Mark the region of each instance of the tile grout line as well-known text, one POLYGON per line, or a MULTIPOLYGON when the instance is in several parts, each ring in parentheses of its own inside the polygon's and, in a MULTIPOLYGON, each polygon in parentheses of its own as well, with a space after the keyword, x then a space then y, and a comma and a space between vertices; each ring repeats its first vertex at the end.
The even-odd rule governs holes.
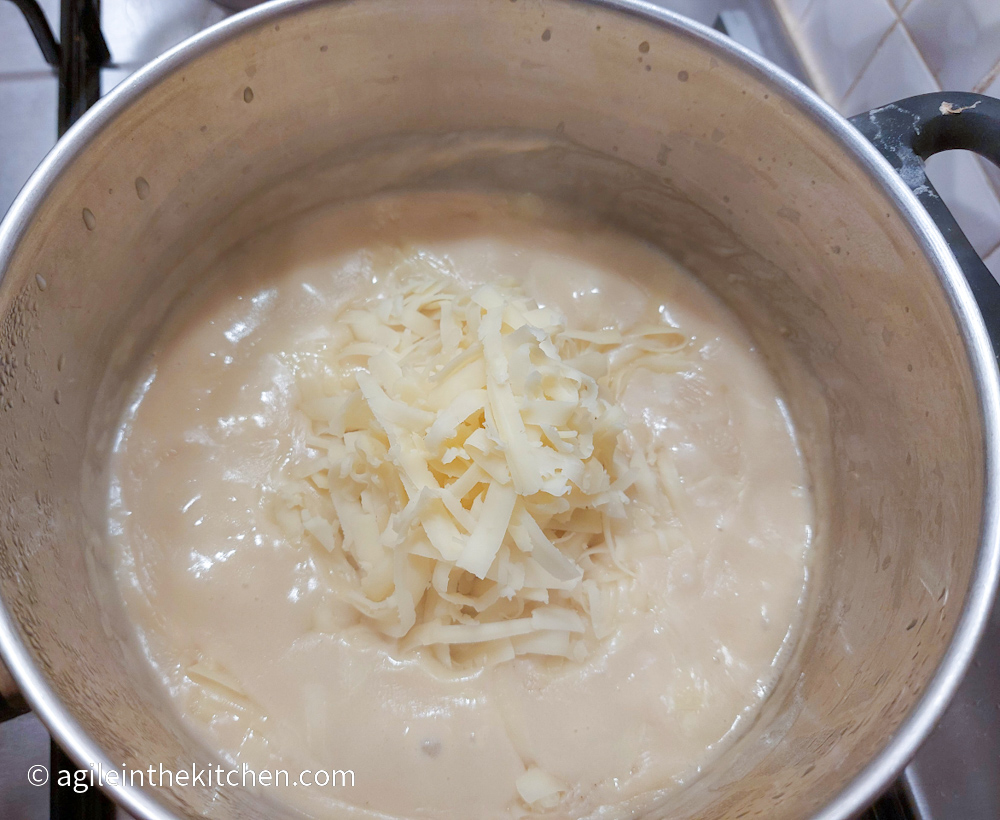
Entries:
POLYGON ((977 93, 983 93, 1000 75, 1000 58, 997 62, 979 82, 973 85, 972 90, 977 93))

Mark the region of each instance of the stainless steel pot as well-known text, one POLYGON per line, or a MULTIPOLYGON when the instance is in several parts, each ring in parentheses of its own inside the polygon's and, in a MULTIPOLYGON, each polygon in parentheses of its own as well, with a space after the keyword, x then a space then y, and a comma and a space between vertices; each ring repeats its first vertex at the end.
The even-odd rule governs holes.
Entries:
MULTIPOLYGON (((663 247, 711 286, 748 324, 782 380, 810 453, 822 515, 805 627, 783 678, 760 717, 707 773, 663 804, 661 817, 845 818, 869 803, 906 762, 942 711, 966 666, 988 611, 998 574, 998 378, 988 335, 962 272, 938 229, 897 174, 856 130, 802 86, 724 38, 638 0, 360 0, 337 2, 286 1, 258 8, 197 36, 129 79, 70 131, 31 179, 0 228, 0 647, 18 685, 59 742, 81 765, 186 767, 213 760, 185 731, 129 642, 107 580, 93 500, 109 427, 145 343, 168 308, 222 250, 255 230, 314 205, 394 188, 478 185, 530 191, 573 202, 663 247)), ((264 794, 200 787, 146 789, 116 786, 110 794, 139 818, 280 816, 264 794)), ((913 183, 923 177, 910 145, 881 138, 913 183)))

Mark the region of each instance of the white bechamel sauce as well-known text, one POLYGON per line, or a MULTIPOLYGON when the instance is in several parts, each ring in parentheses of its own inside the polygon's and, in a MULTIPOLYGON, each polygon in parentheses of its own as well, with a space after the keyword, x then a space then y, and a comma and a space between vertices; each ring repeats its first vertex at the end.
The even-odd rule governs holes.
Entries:
POLYGON ((659 252, 633 238, 540 207, 536 200, 467 194, 416 194, 312 213, 253 238, 218 262, 211 281, 165 327, 123 423, 110 468, 109 537, 124 603, 142 646, 192 730, 225 759, 261 769, 351 769, 354 787, 271 789, 270 795, 322 817, 372 813, 406 818, 507 818, 529 813, 513 785, 529 764, 539 767, 569 788, 551 817, 615 816, 695 777, 752 718, 776 679, 800 614, 813 513, 804 464, 773 378, 746 332, 705 289, 659 252), (537 301, 559 308, 576 328, 623 327, 661 315, 693 338, 689 366, 673 374, 638 373, 621 396, 634 436, 675 467, 684 494, 680 517, 665 502, 658 526, 668 534, 669 548, 636 550, 629 608, 620 614, 617 633, 582 665, 527 657, 460 676, 398 651, 332 596, 320 555, 286 541, 272 516, 273 490, 285 459, 302 450, 307 423, 296 409, 295 365, 330 332, 338 304, 377 290, 387 247, 436 255, 472 284, 514 276, 537 301), (236 695, 187 675, 195 662, 223 671, 244 694, 236 695), (332 609, 334 626, 316 631, 315 612, 332 609))

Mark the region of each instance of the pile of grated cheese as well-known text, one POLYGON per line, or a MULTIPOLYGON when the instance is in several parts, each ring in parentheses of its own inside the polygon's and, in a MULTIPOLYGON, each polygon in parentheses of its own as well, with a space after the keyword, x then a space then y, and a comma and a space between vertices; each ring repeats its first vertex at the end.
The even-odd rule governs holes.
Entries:
POLYGON ((342 595, 369 624, 407 650, 423 646, 447 666, 501 661, 528 654, 584 660, 590 646, 611 634, 629 571, 615 537, 652 519, 633 514, 643 501, 660 503, 644 454, 631 447, 624 414, 614 401, 634 369, 677 370, 677 354, 688 340, 667 324, 640 326, 625 336, 618 329, 572 330, 558 312, 533 302, 510 280, 470 289, 434 259, 414 253, 397 265, 382 296, 349 303, 337 318, 318 364, 299 373, 300 408, 309 420, 308 457, 287 465, 276 508, 276 518, 291 538, 342 559, 349 580, 342 595))

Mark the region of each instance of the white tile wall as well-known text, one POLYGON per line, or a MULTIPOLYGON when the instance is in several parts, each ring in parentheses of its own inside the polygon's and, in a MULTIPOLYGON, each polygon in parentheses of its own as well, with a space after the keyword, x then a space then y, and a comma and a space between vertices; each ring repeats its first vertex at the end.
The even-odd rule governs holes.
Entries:
POLYGON ((936 81, 904 27, 897 22, 869 62, 855 79, 850 91, 840 102, 840 110, 848 117, 902 98, 939 90, 936 81))
POLYGON ((912 0, 903 13, 903 18, 930 67, 945 89, 973 89, 995 66, 1000 55, 1000 3, 996 0, 912 0))
POLYGON ((833 99, 841 101, 858 76, 854 66, 866 64, 897 19, 896 13, 887 0, 840 0, 836 3, 817 1, 811 4, 802 19, 799 29, 802 36, 811 46, 807 54, 814 74, 823 78, 826 94, 833 99))
MULTIPOLYGON (((978 91, 1000 98, 1000 0, 776 0, 820 93, 847 117, 906 96, 940 90, 978 91)), ((986 257, 992 271, 1000 278, 1000 169, 970 154, 951 152, 931 159, 927 173, 978 251, 986 257)))

